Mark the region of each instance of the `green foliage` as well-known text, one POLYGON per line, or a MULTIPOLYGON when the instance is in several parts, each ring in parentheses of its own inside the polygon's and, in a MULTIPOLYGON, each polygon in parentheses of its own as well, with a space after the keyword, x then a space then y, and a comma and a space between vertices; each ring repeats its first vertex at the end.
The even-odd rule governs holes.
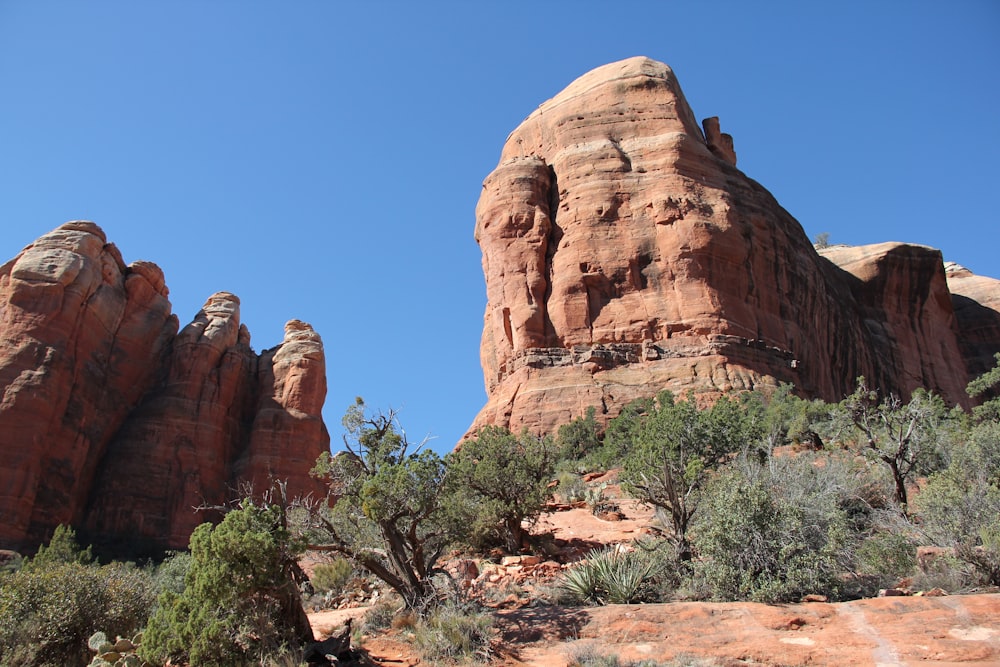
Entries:
POLYGON ((395 601, 383 598, 381 599, 368 609, 364 616, 361 631, 365 634, 373 635, 389 628, 392 624, 394 618, 399 611, 398 599, 395 601))
POLYGON ((568 656, 567 667, 714 667, 720 664, 714 658, 703 658, 681 654, 666 662, 649 659, 637 661, 623 661, 616 655, 599 652, 591 645, 583 648, 576 649, 568 656))
POLYGON ((700 567, 717 599, 752 600, 766 602, 793 601, 808 593, 836 588, 835 563, 825 545, 826 540, 818 539, 797 508, 784 503, 762 480, 746 480, 732 474, 720 476, 705 500, 705 520, 694 542, 704 560, 700 567))
POLYGON ((168 591, 174 593, 179 594, 184 590, 186 577, 192 565, 192 557, 190 553, 185 551, 170 552, 167 556, 154 570, 153 579, 158 592, 168 591))
POLYGON ((42 569, 59 564, 77 563, 86 566, 94 561, 90 546, 82 550, 77 542, 75 532, 71 527, 64 525, 58 525, 48 545, 41 545, 36 555, 25 563, 24 567, 31 569, 42 569))
POLYGON ((822 437, 817 431, 821 423, 827 420, 833 407, 819 400, 807 401, 795 395, 793 385, 783 383, 773 390, 757 391, 742 395, 741 401, 754 420, 758 422, 762 436, 761 443, 761 453, 769 453, 779 446, 791 443, 803 443, 814 449, 822 449, 823 443, 822 437))
POLYGON ((647 600, 649 596, 648 583, 654 573, 651 561, 643 557, 643 553, 635 550, 624 550, 613 546, 590 552, 587 558, 566 571, 560 585, 579 601, 596 604, 629 604, 647 600))
POLYGON ((592 514, 599 516, 611 512, 620 512, 620 506, 618 503, 606 496, 608 486, 607 482, 603 482, 598 485, 586 489, 585 494, 585 500, 587 504, 591 509, 592 514))
POLYGON ((558 460, 579 461, 592 451, 596 451, 601 446, 601 440, 595 416, 596 411, 594 407, 588 407, 584 417, 579 417, 559 427, 556 439, 556 447, 558 451, 558 460))
POLYGON ((858 559, 863 572, 878 577, 880 584, 890 585, 901 577, 910 575, 916 567, 916 547, 911 538, 906 535, 896 532, 879 532, 861 543, 858 549, 858 559))
POLYGON ((25 561, 21 555, 14 552, 10 552, 0 557, 0 581, 4 575, 11 574, 21 569, 25 561))
MULTIPOLYGON (((101 566, 42 559, 0 581, 0 665, 13 667, 49 665, 63 667, 81 666, 87 664, 89 657, 87 645, 88 638, 99 628, 114 634, 128 635, 144 625, 153 602, 153 584, 148 575, 135 567, 116 563, 101 566)), ((46 549, 50 555, 60 550, 46 549)))
POLYGON ((524 547, 525 535, 522 522, 535 520, 553 493, 548 485, 553 473, 554 459, 554 446, 549 438, 537 438, 525 432, 518 437, 502 427, 488 426, 478 433, 476 437, 463 443, 460 449, 450 454, 447 460, 449 480, 453 488, 470 497, 475 506, 479 526, 499 534, 509 553, 518 553, 524 547))
POLYGON ((363 399, 358 398, 344 416, 346 451, 332 457, 324 452, 312 473, 325 480, 337 501, 331 512, 320 506, 308 507, 305 530, 310 549, 338 553, 370 572, 398 592, 409 609, 422 610, 437 597, 433 577, 438 570, 437 563, 446 547, 463 536, 470 526, 470 520, 462 504, 448 501, 444 461, 432 451, 413 448, 396 422, 395 413, 367 415, 363 399))
POLYGON ((666 515, 680 555, 685 559, 690 557, 687 530, 697 508, 699 490, 711 471, 732 454, 747 449, 760 439, 760 423, 742 402, 725 397, 721 398, 709 409, 699 410, 691 392, 685 401, 676 401, 670 392, 661 392, 651 410, 637 416, 639 423, 628 429, 636 439, 626 455, 622 477, 623 489, 641 501, 654 507, 666 515))
POLYGON ((346 558, 338 557, 327 563, 319 563, 314 568, 311 581, 317 592, 326 592, 341 593, 354 573, 354 568, 352 562, 346 558))
POLYGON ((890 395, 880 401, 878 392, 868 387, 862 376, 855 392, 841 403, 840 413, 843 420, 852 425, 858 437, 859 450, 869 459, 886 465, 893 476, 895 499, 906 513, 908 502, 907 484, 914 474, 932 472, 938 463, 940 431, 947 414, 942 399, 921 389, 914 391, 910 401, 905 404, 896 396, 890 395))
POLYGON ((996 363, 992 369, 970 382, 967 388, 968 394, 973 397, 982 396, 986 399, 983 404, 974 409, 974 414, 977 420, 1000 422, 1000 353, 996 353, 995 357, 996 363))
POLYGON ((229 512, 218 526, 204 523, 193 532, 190 542, 192 563, 186 577, 186 586, 180 594, 169 591, 161 593, 158 610, 149 621, 141 651, 144 660, 161 664, 168 658, 200 665, 224 667, 244 665, 286 652, 313 638, 293 579, 297 568, 295 557, 300 549, 287 531, 285 510, 282 505, 245 499, 237 508, 229 512))
POLYGON ((984 583, 1000 585, 1000 422, 985 421, 972 428, 967 439, 952 452, 952 458, 948 468, 931 476, 915 502, 923 531, 936 545, 954 548, 957 556, 975 568, 984 583))
POLYGON ((642 426, 644 416, 654 409, 655 402, 653 398, 642 398, 631 402, 625 406, 619 414, 608 423, 601 448, 592 452, 587 458, 588 467, 605 470, 620 465, 637 440, 638 433, 642 426))
POLYGON ((492 655, 490 646, 493 622, 492 618, 489 614, 467 608, 454 604, 447 604, 436 608, 430 616, 420 621, 414 629, 414 640, 424 659, 432 664, 473 660, 481 662, 488 662, 492 655))
POLYGON ((796 600, 808 593, 820 593, 836 598, 852 592, 847 585, 869 591, 884 577, 901 577, 912 571, 913 546, 888 536, 899 527, 889 525, 894 513, 878 490, 880 486, 848 457, 799 455, 795 457, 768 458, 762 465, 751 458, 740 458, 727 465, 705 490, 701 512, 693 530, 694 545, 700 557, 696 572, 716 599, 745 599, 769 602, 796 600), (893 557, 875 569, 867 559, 875 557, 878 550, 893 557), (857 572, 867 575, 855 580, 844 579, 843 574, 857 572), (864 554, 858 551, 865 543, 875 541, 864 554))
POLYGON ((564 471, 559 473, 557 476, 558 483, 556 489, 558 495, 564 503, 573 503, 582 501, 586 498, 587 488, 580 475, 573 472, 564 471))

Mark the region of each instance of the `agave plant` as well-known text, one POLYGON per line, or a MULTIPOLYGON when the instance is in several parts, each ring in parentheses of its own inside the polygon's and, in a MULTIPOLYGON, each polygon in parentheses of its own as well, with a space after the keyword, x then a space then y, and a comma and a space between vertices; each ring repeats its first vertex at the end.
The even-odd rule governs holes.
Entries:
POLYGON ((624 550, 619 547, 607 547, 602 549, 591 551, 587 558, 566 572, 560 585, 578 599, 595 604, 629 604, 642 601, 646 583, 652 575, 653 566, 637 552, 624 550))

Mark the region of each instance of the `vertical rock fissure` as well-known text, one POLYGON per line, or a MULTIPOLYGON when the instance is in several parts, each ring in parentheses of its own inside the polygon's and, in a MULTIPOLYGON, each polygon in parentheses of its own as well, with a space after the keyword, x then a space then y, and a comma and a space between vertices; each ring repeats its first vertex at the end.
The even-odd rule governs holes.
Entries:
POLYGON ((547 240, 545 257, 546 285, 543 306, 544 335, 547 347, 559 347, 559 339, 550 315, 549 301, 553 291, 554 269, 554 259, 563 235, 563 229, 558 225, 557 216, 560 200, 557 174, 552 165, 548 165, 549 175, 549 184, 547 200, 548 214, 550 226, 547 240))

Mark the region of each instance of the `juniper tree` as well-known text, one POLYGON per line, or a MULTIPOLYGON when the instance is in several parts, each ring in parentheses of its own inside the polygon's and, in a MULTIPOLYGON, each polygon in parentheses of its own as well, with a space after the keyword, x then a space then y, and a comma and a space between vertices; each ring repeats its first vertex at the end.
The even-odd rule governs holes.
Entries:
POLYGON ((699 410, 690 391, 685 401, 676 401, 672 393, 666 391, 659 394, 652 409, 641 417, 634 440, 626 456, 622 476, 624 489, 642 502, 655 508, 667 517, 671 531, 668 538, 675 542, 680 559, 689 560, 693 554, 686 534, 697 507, 699 490, 712 470, 734 453, 742 450, 760 438, 760 425, 751 418, 738 400, 722 397, 706 410, 699 410))
POLYGON ((508 553, 518 553, 523 548, 526 534, 522 523, 537 518, 552 493, 548 485, 553 474, 555 446, 550 438, 534 436, 526 432, 517 437, 504 427, 488 426, 450 455, 447 460, 453 488, 472 497, 480 526, 498 531, 508 553))
POLYGON ((336 553, 348 558, 383 581, 400 594, 408 608, 422 611, 434 600, 436 593, 433 578, 440 570, 437 564, 446 547, 461 535, 468 522, 446 503, 446 470, 444 461, 433 451, 411 444, 397 422, 395 412, 367 414, 363 400, 359 397, 343 418, 345 451, 333 456, 325 452, 318 460, 312 473, 328 483, 333 504, 332 510, 315 503, 307 507, 307 539, 311 550, 336 553))

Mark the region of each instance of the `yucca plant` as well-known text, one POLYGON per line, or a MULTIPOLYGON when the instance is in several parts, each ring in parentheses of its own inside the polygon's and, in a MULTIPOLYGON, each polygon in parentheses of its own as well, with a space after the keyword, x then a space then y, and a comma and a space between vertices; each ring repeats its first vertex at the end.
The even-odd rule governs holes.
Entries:
POLYGON ((642 601, 645 593, 646 585, 653 573, 653 565, 636 551, 625 551, 618 547, 607 547, 603 549, 591 551, 587 559, 567 571, 564 575, 561 586, 579 600, 601 605, 608 604, 630 604, 642 601))

